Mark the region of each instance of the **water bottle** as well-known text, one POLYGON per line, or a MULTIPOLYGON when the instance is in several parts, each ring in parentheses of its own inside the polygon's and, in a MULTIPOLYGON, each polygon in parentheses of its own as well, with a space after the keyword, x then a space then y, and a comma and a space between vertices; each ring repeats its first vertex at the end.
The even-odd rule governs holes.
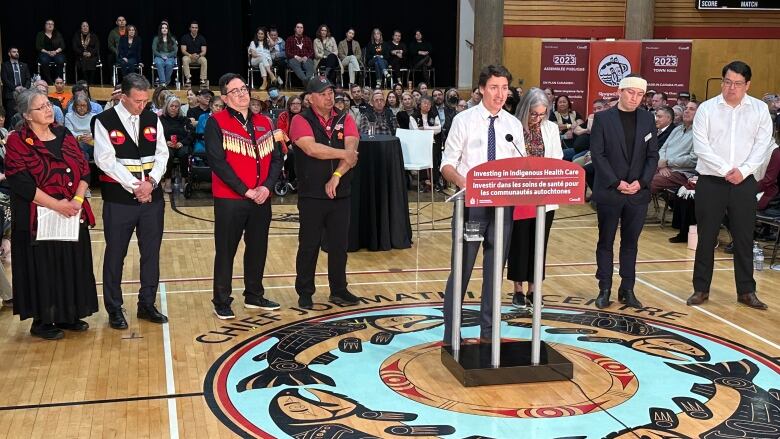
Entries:
POLYGON ((753 251, 754 255, 754 269, 757 271, 762 271, 764 264, 764 256, 763 249, 755 242, 753 251))

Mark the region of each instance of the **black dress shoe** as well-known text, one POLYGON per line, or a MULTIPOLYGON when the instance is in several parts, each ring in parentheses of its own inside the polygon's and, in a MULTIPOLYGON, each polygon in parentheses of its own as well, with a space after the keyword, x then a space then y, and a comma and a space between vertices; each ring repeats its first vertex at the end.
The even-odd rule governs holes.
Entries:
POLYGON ((513 306, 518 307, 525 307, 525 297, 523 293, 521 292, 515 292, 513 296, 512 303, 513 306))
POLYGON ((68 323, 56 323, 55 326, 60 329, 72 331, 77 332, 81 332, 85 331, 89 328, 89 324, 82 320, 77 320, 76 322, 68 323))
POLYGON ((168 322, 168 318, 157 310, 153 304, 145 305, 139 304, 137 312, 137 318, 160 324, 168 322))
POLYGON ((689 306, 701 305, 708 300, 709 294, 708 292, 702 292, 696 291, 687 299, 686 304, 689 306))
POLYGON ((299 296, 298 303, 299 308, 310 310, 314 309, 313 308, 313 305, 312 296, 299 296))
POLYGON ((619 302, 628 306, 636 308, 644 308, 640 301, 636 297, 634 291, 631 289, 618 289, 618 298, 619 302))
POLYGON ((600 290, 597 298, 595 302, 595 306, 599 309, 603 309, 609 307, 611 303, 610 299, 609 301, 611 291, 606 289, 604 290, 600 290))
POLYGON ((680 235, 678 235, 668 238, 668 241, 671 243, 687 243, 687 237, 684 237, 680 235))
POLYGON ((356 305, 360 302, 358 297, 354 295, 350 292, 346 290, 342 292, 338 293, 334 293, 329 296, 329 301, 339 305, 356 305))
POLYGON ((738 302, 755 309, 764 310, 768 309, 767 305, 759 300, 756 295, 754 291, 750 293, 742 294, 738 295, 738 302))
POLYGON ((45 324, 34 322, 33 323, 30 330, 31 335, 47 340, 56 340, 64 338, 64 332, 53 324, 45 324))
POLYGON ((121 309, 119 310, 109 312, 109 326, 114 329, 123 330, 128 328, 128 324, 121 309))

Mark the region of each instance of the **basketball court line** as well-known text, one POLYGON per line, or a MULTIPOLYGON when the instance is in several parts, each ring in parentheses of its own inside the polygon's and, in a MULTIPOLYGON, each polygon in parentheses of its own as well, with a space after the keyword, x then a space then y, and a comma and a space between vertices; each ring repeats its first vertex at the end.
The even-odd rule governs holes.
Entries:
MULTIPOLYGON (((165 322, 162 326, 165 370, 166 376, 166 390, 168 395, 175 395, 175 386, 173 364, 170 331, 169 323, 165 322)), ((169 433, 171 439, 179 439, 178 423, 177 406, 175 397, 167 400, 169 423, 169 433)), ((164 315, 168 316, 167 296, 166 285, 163 281, 159 286, 161 311, 164 315)))
MULTIPOLYGON (((746 334, 780 351, 780 345, 779 345, 740 326, 699 306, 691 306, 691 308, 698 310, 706 315, 746 334)), ((680 298, 666 290, 655 285, 638 277, 637 276, 636 281, 661 293, 681 303, 685 304, 687 301, 680 298)))

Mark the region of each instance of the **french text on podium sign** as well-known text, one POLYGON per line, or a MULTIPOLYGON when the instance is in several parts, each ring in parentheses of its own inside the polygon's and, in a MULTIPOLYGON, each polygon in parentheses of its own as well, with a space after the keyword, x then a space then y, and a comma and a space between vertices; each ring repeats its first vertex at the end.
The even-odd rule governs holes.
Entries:
POLYGON ((505 159, 488 162, 473 168, 468 172, 465 198, 467 207, 561 204, 576 204, 584 202, 584 170, 579 165, 561 160, 547 158, 529 157, 505 159))

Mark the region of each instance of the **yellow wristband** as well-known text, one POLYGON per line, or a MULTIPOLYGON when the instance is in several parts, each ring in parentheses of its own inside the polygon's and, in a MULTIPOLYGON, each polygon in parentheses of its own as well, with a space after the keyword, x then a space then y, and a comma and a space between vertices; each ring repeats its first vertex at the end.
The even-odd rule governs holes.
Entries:
POLYGON ((84 198, 80 196, 77 195, 73 197, 73 200, 75 200, 79 202, 79 203, 83 203, 84 202, 84 198))
POLYGON ((337 176, 340 178, 342 177, 342 174, 340 172, 336 171, 334 171, 332 175, 337 176))

